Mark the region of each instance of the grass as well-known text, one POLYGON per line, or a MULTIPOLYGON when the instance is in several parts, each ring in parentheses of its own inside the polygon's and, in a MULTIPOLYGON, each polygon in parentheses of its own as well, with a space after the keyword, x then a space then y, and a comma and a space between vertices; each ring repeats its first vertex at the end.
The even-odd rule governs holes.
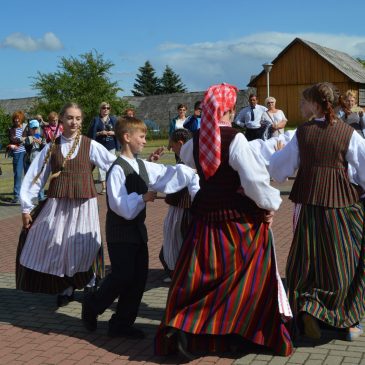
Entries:
MULTIPOLYGON (((0 164, 3 173, 0 177, 0 200, 8 201, 8 200, 12 199, 13 189, 13 179, 12 158, 5 158, 5 154, 2 150, 0 153, 0 164)), ((168 143, 167 139, 162 139, 160 140, 148 140, 146 146, 140 156, 140 158, 146 159, 157 147, 165 146, 166 147, 168 143)), ((168 164, 175 164, 175 157, 173 152, 166 150, 164 155, 160 159, 157 163, 168 164)), ((97 180, 97 168, 94 171, 94 179, 97 180)))

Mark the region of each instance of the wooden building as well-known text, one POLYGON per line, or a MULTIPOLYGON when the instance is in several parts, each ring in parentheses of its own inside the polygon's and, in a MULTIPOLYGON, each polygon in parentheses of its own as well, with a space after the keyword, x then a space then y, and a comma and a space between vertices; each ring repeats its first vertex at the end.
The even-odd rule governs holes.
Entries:
MULTIPOLYGON (((273 66, 269 74, 269 89, 270 95, 276 98, 278 108, 283 110, 288 120, 288 126, 295 126, 303 121, 299 107, 301 92, 309 86, 316 83, 325 81, 333 83, 343 93, 350 89, 356 91, 359 97, 359 105, 365 107, 365 67, 359 62, 347 54, 342 52, 327 48, 311 42, 296 37, 272 62, 273 66)), ((267 73, 263 71, 251 80, 248 86, 256 88, 260 104, 263 104, 267 94, 267 73)))

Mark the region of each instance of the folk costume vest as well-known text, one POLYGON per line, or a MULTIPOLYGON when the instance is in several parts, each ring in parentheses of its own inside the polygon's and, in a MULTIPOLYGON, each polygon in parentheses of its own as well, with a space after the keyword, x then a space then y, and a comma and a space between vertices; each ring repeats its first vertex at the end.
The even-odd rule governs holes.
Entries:
MULTIPOLYGON (((142 241, 147 243, 148 239, 146 225, 145 227, 146 209, 145 207, 133 220, 128 220, 120 216, 111 210, 109 204, 107 197, 107 205, 108 207, 106 219, 106 238, 107 242, 120 242, 139 243, 142 241)), ((118 157, 109 170, 107 176, 107 180, 110 172, 114 165, 118 165, 122 168, 126 178, 125 184, 128 194, 135 192, 138 194, 145 194, 148 190, 149 179, 146 168, 142 160, 138 159, 137 160, 139 168, 139 175, 127 161, 120 157, 118 157)))
POLYGON ((298 128, 296 133, 298 142, 300 161, 300 165, 291 193, 289 197, 293 202, 327 207, 332 208, 339 208, 352 205, 359 200, 359 195, 354 185, 350 183, 348 176, 348 164, 345 158, 354 129, 343 122, 339 121, 332 125, 325 121, 314 120, 305 123, 298 128))
POLYGON ((191 210, 193 215, 196 215, 208 221, 223 221, 223 220, 240 218, 247 213, 254 215, 260 213, 261 209, 257 207, 253 200, 244 195, 241 185, 239 174, 231 168, 228 162, 229 158, 229 147, 232 141, 238 132, 237 130, 229 127, 220 127, 221 137, 221 163, 216 173, 207 180, 205 178, 201 167, 199 163, 199 131, 193 136, 193 154, 195 163, 200 179, 200 189, 197 193, 193 201, 191 210))
MULTIPOLYGON (((93 165, 90 161, 90 149, 91 141, 88 137, 82 136, 78 152, 75 157, 67 161, 59 176, 51 180, 47 194, 48 198, 64 198, 75 199, 80 198, 85 199, 92 198, 97 196, 92 174, 92 169, 93 165)), ((64 159, 61 150, 61 137, 58 137, 55 141, 55 148, 51 156, 51 168, 53 174, 61 170, 64 159)))

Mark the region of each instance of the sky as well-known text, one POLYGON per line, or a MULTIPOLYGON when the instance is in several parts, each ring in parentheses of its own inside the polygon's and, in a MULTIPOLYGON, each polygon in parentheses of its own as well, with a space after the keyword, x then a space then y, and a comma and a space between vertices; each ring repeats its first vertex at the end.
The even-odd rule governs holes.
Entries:
POLYGON ((110 80, 117 82, 122 91, 119 96, 130 95, 138 70, 148 59, 154 68, 160 78, 167 64, 180 76, 188 91, 202 91, 214 83, 228 82, 244 90, 252 76, 262 72, 262 64, 274 60, 283 49, 297 37, 347 53, 355 58, 365 59, 365 0, 353 0, 342 5, 338 2, 325 0, 289 0, 263 1, 229 0, 224 1, 210 0, 106 0, 102 1, 92 0, 1 0, 0 29, 0 99, 7 99, 37 96, 37 90, 31 87, 38 73, 46 74, 55 72, 59 69, 61 57, 78 57, 82 54, 95 50, 107 61, 111 61, 114 65, 111 69, 110 80))

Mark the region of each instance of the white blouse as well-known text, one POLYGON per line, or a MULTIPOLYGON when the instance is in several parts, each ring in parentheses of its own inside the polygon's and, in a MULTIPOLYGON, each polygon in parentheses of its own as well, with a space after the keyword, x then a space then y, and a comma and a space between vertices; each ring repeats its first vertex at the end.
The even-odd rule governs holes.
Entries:
MULTIPOLYGON (((51 171, 50 158, 38 180, 33 185, 32 181, 41 169, 48 150, 51 144, 47 144, 35 158, 31 164, 23 180, 20 192, 20 201, 23 214, 24 213, 29 213, 34 207, 33 201, 36 199, 41 188, 43 188, 47 181, 51 171)), ((117 157, 114 154, 110 153, 106 148, 99 143, 91 139, 90 154, 90 162, 103 170, 108 170, 117 157)), ((65 157, 71 149, 74 139, 72 138, 69 139, 61 135, 61 154, 65 157)), ((71 159, 75 158, 79 150, 80 142, 71 157, 71 159)), ((81 143, 82 136, 81 135, 80 141, 81 143)))
MULTIPOLYGON (((270 178, 263 159, 260 154, 250 147, 250 145, 245 136, 241 133, 237 133, 237 134, 231 143, 229 149, 229 164, 239 175, 241 183, 246 195, 254 201, 260 208, 268 210, 278 210, 279 207, 282 201, 280 197, 280 191, 270 186, 270 178)), ((189 140, 181 148, 180 156, 186 165, 196 168, 193 155, 193 141, 189 140)))
MULTIPOLYGON (((149 190, 168 194, 176 192, 187 186, 192 200, 199 189, 199 178, 195 171, 187 166, 180 164, 174 166, 159 164, 142 160, 145 165, 149 179, 149 190)), ((114 165, 110 172, 107 182, 107 191, 109 206, 115 213, 124 218, 130 220, 135 218, 144 208, 146 204, 143 200, 143 195, 135 192, 128 194, 125 184, 126 179, 123 169, 118 165, 114 165)), ((132 159, 125 156, 120 156, 129 163, 136 172, 139 173, 139 167, 136 159, 132 159)))
MULTIPOLYGON (((298 142, 296 133, 291 140, 282 150, 276 152, 271 156, 268 169, 273 179, 279 182, 283 182, 287 177, 292 176, 299 167, 300 163, 298 142)), ((365 139, 355 132, 351 137, 348 150, 345 157, 349 164, 349 172, 350 180, 361 186, 365 190, 365 139)))

